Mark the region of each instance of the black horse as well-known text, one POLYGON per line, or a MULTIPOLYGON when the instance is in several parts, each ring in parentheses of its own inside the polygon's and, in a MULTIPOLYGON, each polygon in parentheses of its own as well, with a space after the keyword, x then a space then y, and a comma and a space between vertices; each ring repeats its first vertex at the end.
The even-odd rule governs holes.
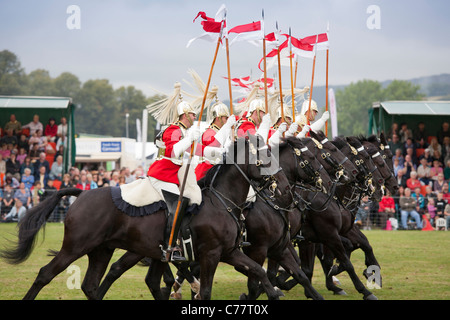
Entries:
MULTIPOLYGON (((61 249, 49 264, 40 269, 37 278, 23 299, 34 299, 41 289, 57 275, 63 271, 75 260, 85 255, 89 256, 89 266, 82 285, 83 292, 89 297, 96 298, 96 290, 115 249, 122 248, 153 259, 149 284, 153 294, 158 299, 166 298, 160 290, 160 279, 167 264, 160 261, 161 253, 160 246, 163 242, 163 232, 166 222, 166 210, 158 210, 152 214, 140 217, 130 217, 118 209, 112 201, 110 188, 101 188, 83 192, 77 189, 62 189, 29 211, 19 225, 18 243, 16 247, 1 251, 1 257, 12 263, 21 263, 28 258, 34 247, 37 234, 61 198, 66 195, 74 195, 79 197, 71 206, 66 215, 64 237, 61 249)), ((284 173, 278 170, 262 174, 263 169, 270 167, 270 152, 262 149, 263 143, 255 137, 250 136, 245 139, 240 139, 231 146, 227 152, 227 160, 214 174, 217 184, 217 188, 230 201, 231 211, 226 210, 216 198, 207 191, 203 193, 204 204, 192 220, 191 229, 196 246, 194 250, 199 258, 202 269, 202 286, 200 294, 202 299, 210 299, 212 280, 218 261, 224 261, 238 268, 242 268, 260 281, 265 289, 269 299, 277 299, 279 295, 268 280, 265 272, 259 265, 244 254, 238 249, 240 230, 239 225, 236 221, 241 211, 240 205, 244 203, 250 184, 249 178, 262 183, 267 176, 277 182, 277 193, 284 195, 290 188, 284 173)), ((205 178, 212 179, 212 173, 205 178)))
MULTIPOLYGON (((263 193, 257 191, 257 198, 252 209, 244 211, 246 231, 251 246, 244 248, 244 252, 261 265, 264 261, 267 255, 279 262, 288 270, 292 271, 293 276, 304 286, 310 296, 317 299, 322 298, 311 286, 305 276, 299 268, 298 257, 292 255, 289 225, 286 216, 292 204, 292 197, 278 197, 274 193, 273 185, 263 193)), ((331 190, 332 182, 317 160, 299 139, 291 138, 285 140, 279 147, 277 152, 272 151, 279 159, 280 165, 288 178, 290 185, 294 185, 298 181, 311 185, 311 188, 326 192, 331 190)), ((127 270, 144 257, 128 252, 114 263, 98 290, 98 298, 102 298, 113 282, 127 270)), ((258 281, 254 281, 254 277, 249 274, 249 286, 250 292, 249 296, 244 295, 240 298, 255 299, 254 290, 258 281)), ((206 182, 200 181, 201 186, 217 194, 215 181, 206 182)), ((193 279, 186 267, 178 271, 184 276, 193 279)), ((169 289, 172 281, 169 275, 166 284, 169 289)), ((237 269, 243 273, 247 274, 247 270, 237 269)), ((211 173, 217 170, 213 167, 211 173)))

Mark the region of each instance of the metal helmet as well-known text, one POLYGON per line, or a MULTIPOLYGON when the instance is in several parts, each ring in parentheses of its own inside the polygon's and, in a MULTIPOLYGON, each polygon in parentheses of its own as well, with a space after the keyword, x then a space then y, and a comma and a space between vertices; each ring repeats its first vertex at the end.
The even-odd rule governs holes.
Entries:
POLYGON ((181 101, 177 106, 177 112, 178 116, 181 116, 183 114, 193 113, 196 114, 196 112, 189 103, 185 101, 181 101))
MULTIPOLYGON (((302 105, 301 114, 305 115, 308 111, 309 107, 309 99, 308 99, 304 101, 302 105)), ((311 100, 311 110, 314 111, 319 112, 317 105, 317 103, 313 100, 311 100)))
POLYGON ((258 98, 251 101, 251 102, 249 106, 248 113, 248 115, 250 115, 255 111, 257 110, 265 112, 265 103, 263 99, 258 98))
MULTIPOLYGON (((292 119, 291 110, 284 108, 283 107, 284 111, 284 117, 286 121, 286 118, 290 119, 290 122, 292 122, 292 119)), ((276 113, 276 119, 275 124, 281 117, 281 107, 278 107, 276 113)))
POLYGON ((213 122, 215 118, 220 117, 224 117, 222 116, 229 117, 230 115, 230 113, 228 107, 223 103, 219 101, 217 101, 211 108, 210 118, 210 122, 213 122))

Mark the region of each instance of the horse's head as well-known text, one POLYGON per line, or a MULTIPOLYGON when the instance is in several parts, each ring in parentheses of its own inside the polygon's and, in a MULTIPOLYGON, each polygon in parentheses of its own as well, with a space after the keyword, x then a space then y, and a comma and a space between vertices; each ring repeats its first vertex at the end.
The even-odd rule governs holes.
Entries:
MULTIPOLYGON (((241 168, 241 172, 245 173, 246 177, 258 184, 257 188, 260 189, 269 188, 276 197, 287 196, 291 196, 290 187, 287 177, 279 165, 278 159, 273 155, 268 147, 260 136, 248 134, 245 138, 241 138, 236 141, 234 145, 234 163, 241 168)), ((231 153, 227 151, 227 162, 229 161, 228 157, 230 157, 231 153)))
POLYGON ((291 138, 285 139, 285 143, 280 146, 280 163, 288 178, 292 183, 299 182, 310 186, 314 188, 318 191, 329 192, 333 183, 327 172, 325 171, 323 166, 309 149, 309 148, 302 143, 302 141, 292 136, 291 138))
POLYGON ((384 183, 384 180, 376 165, 372 158, 362 144, 360 140, 355 137, 347 137, 346 139, 347 143, 351 146, 355 164, 365 172, 364 181, 365 192, 374 199, 379 201, 380 197, 382 196, 381 187, 384 183))
POLYGON ((331 143, 321 131, 316 133, 310 130, 311 138, 316 148, 316 155, 321 163, 322 163, 329 174, 336 177, 336 179, 343 183, 347 183, 355 180, 358 173, 358 171, 354 164, 332 143, 331 143))

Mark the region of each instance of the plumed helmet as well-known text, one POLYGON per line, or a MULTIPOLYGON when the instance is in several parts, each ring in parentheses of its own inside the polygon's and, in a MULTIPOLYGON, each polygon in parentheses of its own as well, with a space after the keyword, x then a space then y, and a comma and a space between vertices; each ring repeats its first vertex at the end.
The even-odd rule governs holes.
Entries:
POLYGON ((212 105, 211 110, 211 120, 212 122, 215 118, 224 116, 229 118, 230 114, 228 107, 223 103, 219 101, 212 105))

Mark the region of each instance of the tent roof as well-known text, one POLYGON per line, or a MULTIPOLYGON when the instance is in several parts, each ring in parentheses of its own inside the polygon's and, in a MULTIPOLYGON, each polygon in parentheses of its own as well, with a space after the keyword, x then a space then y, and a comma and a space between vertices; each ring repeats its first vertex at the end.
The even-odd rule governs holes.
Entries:
POLYGON ((60 97, 28 96, 0 96, 0 108, 32 108, 67 109, 71 102, 71 98, 64 97, 60 97))
POLYGON ((388 114, 409 115, 430 115, 434 116, 445 115, 450 115, 450 101, 385 101, 375 105, 374 103, 374 108, 381 106, 388 114))

